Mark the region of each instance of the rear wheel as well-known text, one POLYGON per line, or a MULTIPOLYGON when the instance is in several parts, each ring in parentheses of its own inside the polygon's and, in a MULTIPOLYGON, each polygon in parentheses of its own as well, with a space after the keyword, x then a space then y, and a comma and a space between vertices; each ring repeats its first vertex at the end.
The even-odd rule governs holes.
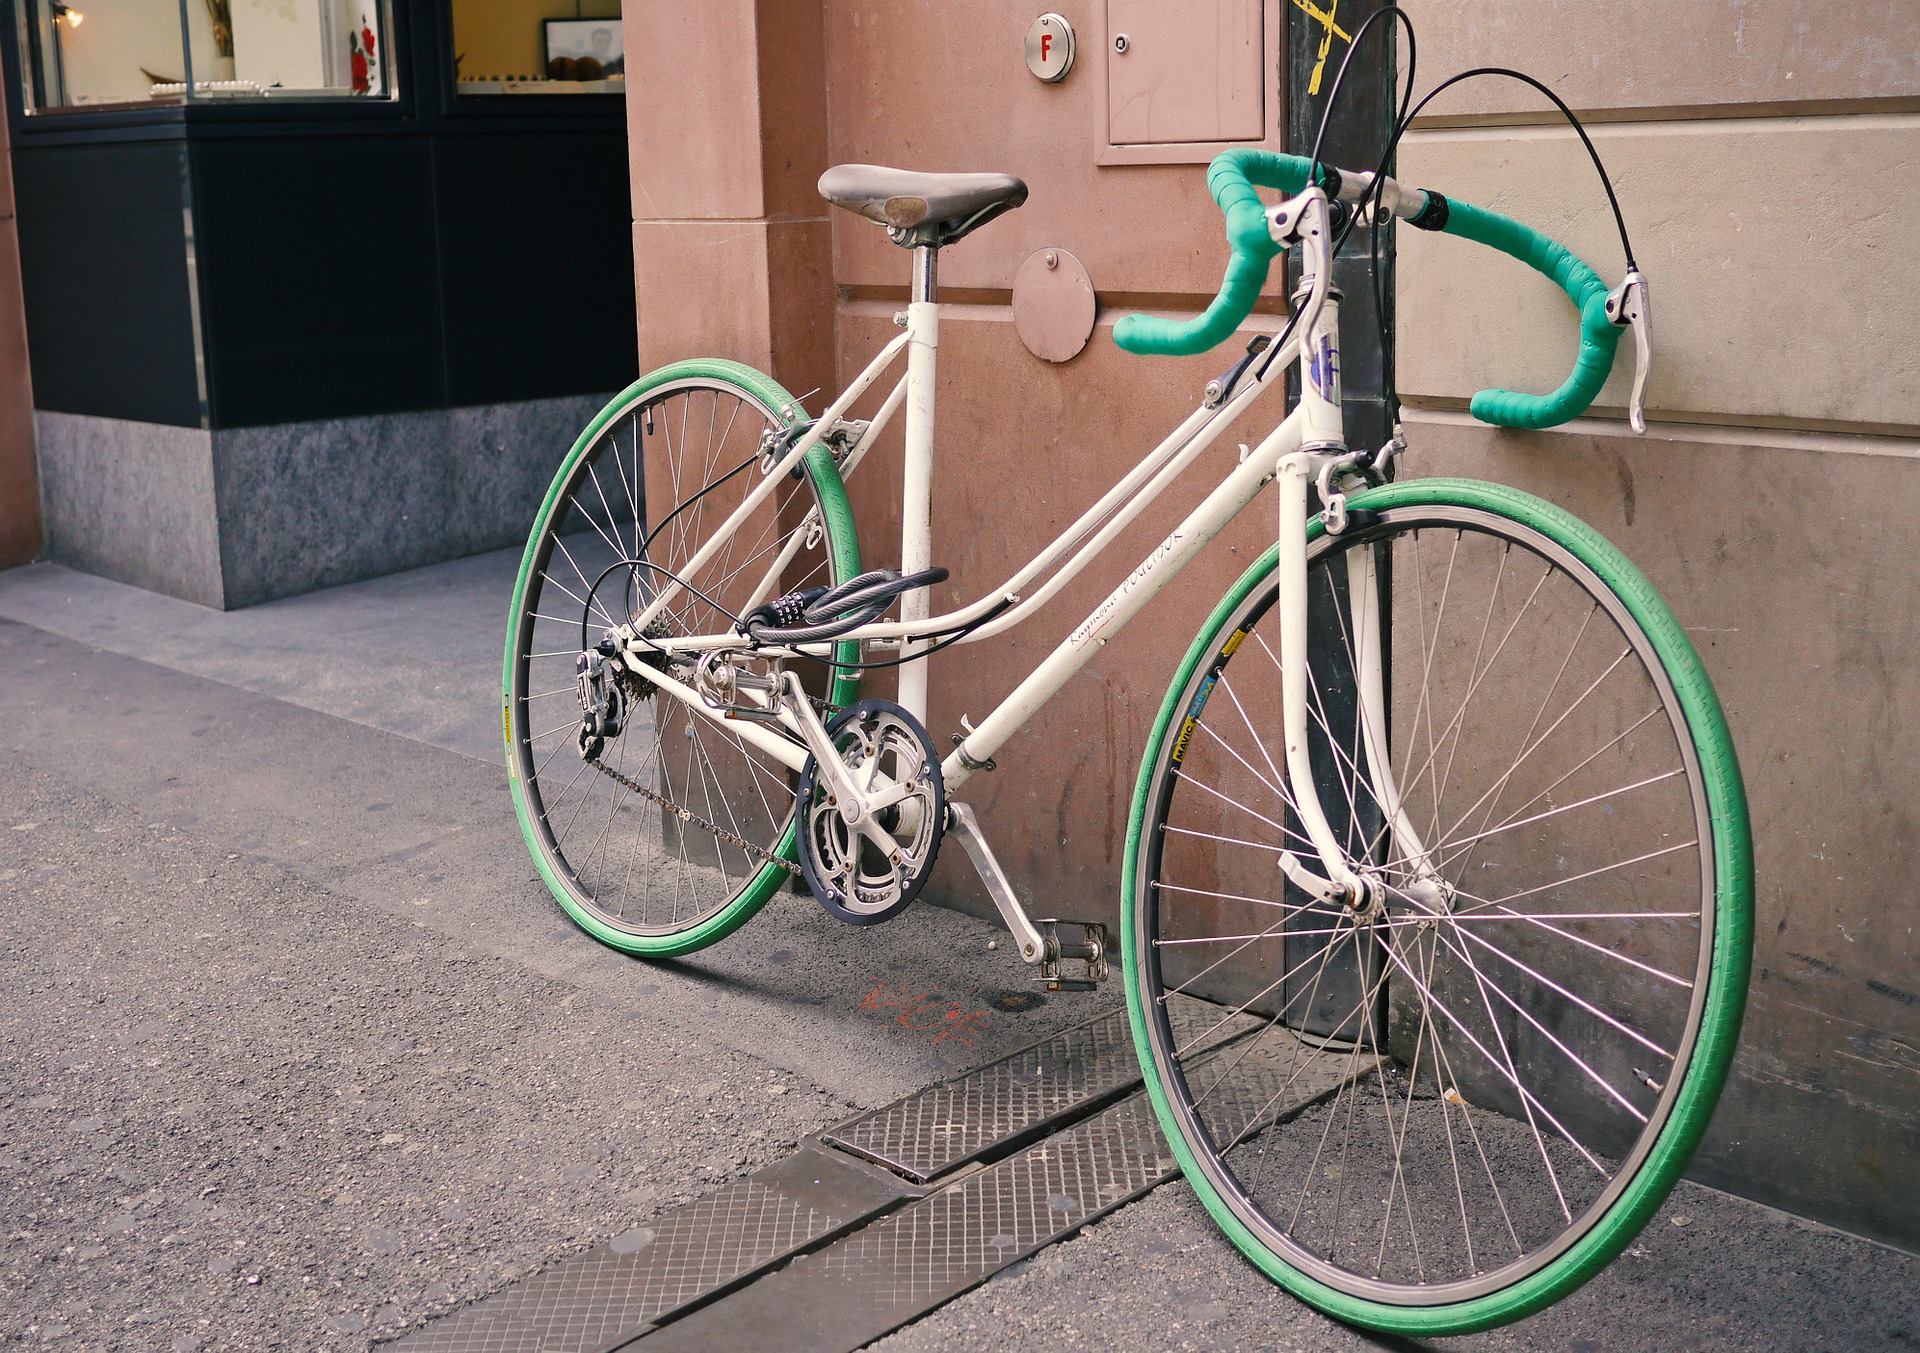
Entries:
POLYGON ((1281 739, 1275 553, 1250 569, 1205 625, 1161 709, 1136 792, 1125 878, 1123 937, 1130 1014, 1153 1103, 1191 1183, 1236 1246, 1279 1283, 1335 1317, 1382 1330, 1425 1336, 1487 1328, 1534 1312, 1586 1280, 1626 1245, 1671 1188, 1705 1127, 1729 1067, 1744 1004, 1751 930, 1751 857, 1742 786, 1722 714, 1690 643, 1648 583, 1607 541, 1548 503, 1497 486, 1429 479, 1353 498, 1378 517, 1332 541, 1313 525, 1307 579, 1317 645, 1309 658, 1309 749, 1319 793, 1351 862, 1378 887, 1360 909, 1318 903, 1284 882, 1281 853, 1320 868, 1297 815, 1281 739), (1357 663, 1355 592, 1377 576, 1387 674, 1370 695, 1357 663), (1360 715, 1375 701, 1391 779, 1375 766, 1360 715))
MULTIPOLYGON (((576 665, 609 628, 632 620, 672 577, 687 585, 647 630, 656 635, 724 634, 750 605, 801 587, 842 582, 861 572, 851 513, 831 454, 816 447, 698 568, 689 564, 765 477, 762 437, 794 426, 798 404, 769 378, 731 362, 680 363, 651 374, 624 392, 591 423, 561 466, 533 528, 514 594, 504 671, 507 756, 516 808, 529 848, 551 892, 578 924, 602 941, 631 953, 666 957, 710 945, 748 920, 793 873, 768 857, 795 861, 793 775, 724 722, 696 713, 640 676, 620 678, 625 727, 596 749, 598 765, 582 755, 576 665)), ((838 675, 818 691, 835 706, 855 698, 856 681, 838 675)), ((690 668, 669 665, 668 674, 689 682, 690 668)), ((849 643, 838 656, 858 657, 849 643)))

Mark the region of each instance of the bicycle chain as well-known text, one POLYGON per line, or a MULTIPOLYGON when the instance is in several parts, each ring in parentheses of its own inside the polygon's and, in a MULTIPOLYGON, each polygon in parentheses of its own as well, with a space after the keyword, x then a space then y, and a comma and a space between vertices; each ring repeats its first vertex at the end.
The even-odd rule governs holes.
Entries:
MULTIPOLYGON (((781 868, 791 876, 802 876, 802 868, 710 821, 642 785, 601 761, 597 753, 584 759, 589 765, 639 796, 671 812, 684 823, 696 826, 758 859, 781 868)), ((823 718, 831 718, 840 708, 809 694, 809 701, 823 718)), ((615 676, 624 686, 631 675, 641 682, 645 681, 620 664, 615 676)), ((650 694, 653 688, 648 685, 646 693, 650 694)), ((652 636, 651 626, 647 633, 652 636)))
POLYGON ((597 756, 587 758, 588 764, 639 796, 672 812, 684 823, 699 827, 755 857, 779 867, 793 877, 803 873, 800 867, 758 846, 652 791, 621 772, 604 764, 597 756))

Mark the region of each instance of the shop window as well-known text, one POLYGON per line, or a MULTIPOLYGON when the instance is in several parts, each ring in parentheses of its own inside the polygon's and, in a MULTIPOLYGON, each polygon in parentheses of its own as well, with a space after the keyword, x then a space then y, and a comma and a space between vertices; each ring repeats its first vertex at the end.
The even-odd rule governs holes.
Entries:
POLYGON ((624 88, 624 56, 619 0, 453 0, 452 9, 456 88, 460 95, 621 93, 624 88))
POLYGON ((385 0, 19 0, 27 111, 126 105, 178 100, 386 98, 394 94, 385 0))

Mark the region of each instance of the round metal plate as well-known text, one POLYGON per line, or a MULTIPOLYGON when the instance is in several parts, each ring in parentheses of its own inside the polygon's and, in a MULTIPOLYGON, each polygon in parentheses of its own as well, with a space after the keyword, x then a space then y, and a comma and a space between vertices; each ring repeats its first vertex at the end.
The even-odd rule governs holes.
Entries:
POLYGON ((1035 252, 1022 263, 1015 276, 1012 291, 1012 305, 1016 329, 1023 344, 1036 356, 1053 363, 1069 361, 1085 347, 1094 327, 1097 305, 1089 274, 1077 258, 1064 249, 1050 248, 1035 252))
POLYGON ((1075 42, 1073 28, 1063 16, 1050 12, 1035 19, 1028 29, 1025 45, 1026 62, 1031 73, 1043 82, 1056 83, 1063 79, 1071 69, 1074 61, 1075 42))

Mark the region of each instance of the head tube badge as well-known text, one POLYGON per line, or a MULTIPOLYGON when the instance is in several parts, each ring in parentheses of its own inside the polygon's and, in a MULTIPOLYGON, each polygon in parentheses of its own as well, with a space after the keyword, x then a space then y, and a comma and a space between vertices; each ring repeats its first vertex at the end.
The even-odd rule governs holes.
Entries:
POLYGON ((1317 346, 1311 355, 1308 363, 1310 378, 1317 394, 1328 403, 1339 404, 1341 397, 1338 353, 1331 334, 1320 336, 1317 346))

